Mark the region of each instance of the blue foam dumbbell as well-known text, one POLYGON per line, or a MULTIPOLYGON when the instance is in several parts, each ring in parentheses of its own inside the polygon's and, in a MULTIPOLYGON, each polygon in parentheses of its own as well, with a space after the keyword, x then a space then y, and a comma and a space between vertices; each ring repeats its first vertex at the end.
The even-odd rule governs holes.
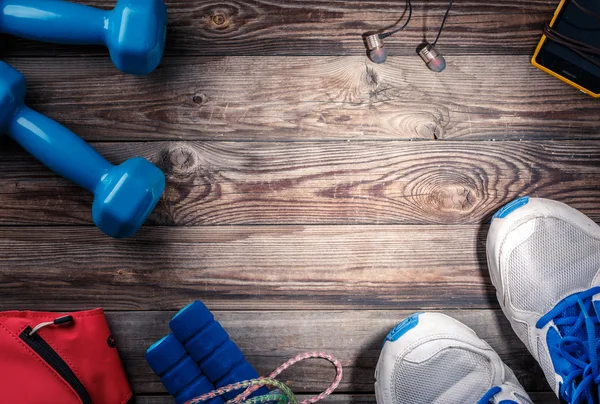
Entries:
POLYGON ((160 198, 165 188, 165 178, 160 169, 146 160, 139 157, 128 160, 117 166, 112 165, 80 138, 70 131, 56 122, 32 110, 24 104, 26 81, 22 74, 4 62, 0 62, 0 133, 6 133, 40 161, 54 171, 71 180, 94 194, 92 213, 94 223, 107 235, 118 238, 124 238, 133 235, 144 222, 160 198))
MULTIPOLYGON (((186 350, 197 363, 202 371, 216 387, 222 387, 237 382, 259 378, 258 374, 235 343, 231 341, 227 333, 205 305, 199 301, 195 301, 184 308, 173 317, 169 325, 175 336, 184 346, 186 350)), ((229 401, 239 395, 241 391, 235 391, 224 395, 229 401)), ((268 394, 269 390, 265 386, 257 391, 254 395, 268 394)))
POLYGON ((165 47, 167 19, 167 11, 164 0, 119 0, 114 9, 109 11, 60 0, 0 0, 0 32, 29 39, 63 44, 84 45, 103 45, 108 47, 111 58, 118 69, 124 72, 144 76, 154 70, 160 62, 165 47))
MULTIPOLYGON (((145 357, 153 371, 160 377, 163 384, 167 390, 175 399, 177 404, 184 403, 192 399, 214 390, 214 386, 204 375, 194 360, 190 357, 181 344, 172 334, 170 334, 155 343, 147 350, 145 357)), ((209 404, 223 404, 223 400, 220 396, 205 402, 209 404)))

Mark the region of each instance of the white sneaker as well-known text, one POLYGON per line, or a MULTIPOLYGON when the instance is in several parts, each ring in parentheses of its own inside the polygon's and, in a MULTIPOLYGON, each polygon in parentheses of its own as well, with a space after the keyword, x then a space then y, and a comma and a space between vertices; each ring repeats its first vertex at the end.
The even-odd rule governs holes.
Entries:
POLYGON ((504 207, 493 218, 487 241, 488 264, 492 281, 496 288, 499 302, 514 330, 540 364, 551 387, 558 397, 571 404, 586 403, 600 403, 598 385, 600 381, 598 351, 600 332, 598 313, 600 306, 600 227, 580 212, 562 203, 545 199, 521 198, 504 207))
POLYGON ((495 351, 469 328, 455 319, 439 313, 417 313, 407 318, 390 332, 386 338, 376 370, 375 379, 376 402, 380 404, 527 404, 532 403, 510 369, 504 364, 495 351))

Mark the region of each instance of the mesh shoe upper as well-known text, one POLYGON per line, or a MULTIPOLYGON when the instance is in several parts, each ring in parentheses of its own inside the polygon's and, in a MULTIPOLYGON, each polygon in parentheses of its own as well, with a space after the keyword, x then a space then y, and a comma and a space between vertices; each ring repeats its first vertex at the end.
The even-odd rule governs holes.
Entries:
POLYGON ((531 402, 511 371, 506 367, 493 349, 465 325, 447 316, 437 313, 422 313, 410 317, 393 330, 386 339, 376 370, 376 395, 378 404, 477 404, 491 389, 495 389, 485 403, 509 403, 530 404, 531 402))
POLYGON ((598 402, 597 382, 588 383, 598 375, 595 356, 597 337, 600 333, 597 324, 598 319, 592 301, 596 299, 600 264, 600 227, 581 213, 559 202, 533 198, 523 198, 506 207, 495 216, 489 231, 487 252, 491 278, 496 287, 499 301, 515 331, 541 365, 550 385, 558 395, 572 403, 586 402, 583 390, 593 393, 596 397, 592 402, 598 402), (577 394, 584 395, 574 396, 585 377, 584 372, 589 372, 592 376, 577 394))
POLYGON ((470 350, 456 347, 444 349, 431 357, 420 362, 414 362, 409 360, 401 361, 395 370, 394 381, 397 403, 431 403, 435 404, 468 402, 475 403, 487 392, 492 385, 493 370, 488 357, 470 350))
MULTIPOLYGON (((599 270, 600 256, 600 240, 589 236, 585 232, 566 220, 552 217, 531 218, 532 228, 530 237, 511 251, 507 251, 507 283, 510 287, 510 300, 515 309, 544 314, 554 307, 560 300, 577 291, 581 291, 590 287, 591 281, 599 270)), ((530 227, 531 223, 527 222, 520 226, 530 227)))

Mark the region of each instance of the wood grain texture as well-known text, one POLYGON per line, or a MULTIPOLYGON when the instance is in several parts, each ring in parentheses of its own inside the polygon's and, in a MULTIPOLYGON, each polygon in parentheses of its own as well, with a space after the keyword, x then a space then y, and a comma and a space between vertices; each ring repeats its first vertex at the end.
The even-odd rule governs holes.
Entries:
MULTIPOLYGON (((334 394, 323 401, 323 404, 376 404, 375 396, 372 394, 334 394)), ((138 395, 136 398, 136 404, 174 404, 174 399, 169 396, 163 395, 150 396, 144 395, 138 395)), ((553 404, 557 404, 559 403, 553 393, 549 392, 535 392, 528 394, 534 403, 553 404)), ((310 395, 295 395, 299 399, 307 399, 313 397, 310 395)))
POLYGON ((185 227, 181 228, 149 227, 141 229, 134 238, 122 241, 108 238, 92 227, 0 228, 0 309, 61 310, 101 307, 111 310, 177 310, 191 300, 200 299, 213 308, 239 310, 314 310, 347 308, 362 309, 419 309, 444 307, 465 308, 498 308, 486 267, 485 246, 487 227, 471 226, 425 226, 313 226, 185 227))
MULTIPOLYGON (((390 311, 244 312, 215 312, 216 317, 260 374, 266 374, 294 355, 307 351, 320 350, 333 354, 340 360, 345 371, 338 392, 372 393, 374 389, 374 371, 385 335, 412 311, 390 311)), ((152 343, 169 332, 168 322, 174 312, 121 312, 108 314, 110 325, 134 390, 138 394, 165 392, 163 386, 144 361, 143 354, 152 343)), ((493 347, 509 367, 513 370, 524 387, 530 391, 549 391, 540 368, 514 333, 501 311, 458 310, 444 312, 468 325, 493 347)), ((336 375, 330 364, 318 361, 308 361, 288 369, 281 379, 290 385, 295 392, 308 394, 324 390, 336 375)))
MULTIPOLYGON (((600 219, 600 211, 597 201, 600 196, 600 148, 597 142, 427 142, 308 142, 304 143, 214 142, 170 142, 93 144, 115 164, 138 154, 156 163, 166 174, 168 184, 164 195, 149 220, 154 225, 343 224, 478 224, 487 220, 502 206, 517 197, 525 195, 551 198, 569 203, 595 219, 600 219)), ((91 224, 91 195, 54 174, 9 143, 0 153, 0 223, 6 225, 91 224)))
POLYGON ((417 56, 397 57, 382 65, 375 65, 363 57, 284 57, 262 58, 245 57, 167 58, 160 69, 147 77, 126 76, 117 72, 106 58, 15 58, 7 60, 28 77, 28 102, 31 107, 57 120, 87 140, 98 141, 155 140, 212 140, 267 141, 452 139, 469 140, 598 139, 600 118, 597 101, 531 66, 527 55, 496 56, 488 55, 448 56, 448 67, 442 75, 428 70, 417 56))
MULTIPOLYGON (((179 0, 168 0, 169 20, 166 54, 209 55, 363 55, 365 50, 362 40, 363 33, 393 25, 404 9, 404 1, 373 0, 368 2, 356 0, 295 0, 281 1, 259 0, 202 0, 194 2, 179 0)), ((440 45, 446 54, 494 52, 530 54, 541 36, 543 24, 550 20, 556 7, 556 0, 520 0, 508 2, 484 1, 456 2, 440 45)), ((414 1, 415 10, 413 20, 406 31, 389 39, 387 43, 392 54, 414 54, 417 46, 425 37, 432 42, 447 5, 447 0, 414 1)), ((4 55, 83 55, 108 53, 101 48, 59 46, 20 40, 4 36, 0 38, 0 52, 4 55)), ((80 0, 83 3, 107 9, 114 7, 115 0, 80 0)))
MULTIPOLYGON (((367 61, 361 33, 393 23, 404 1, 370 0, 167 0, 170 16, 166 54, 160 67, 148 77, 130 77, 116 71, 103 47, 59 46, 0 36, 0 54, 28 77, 28 104, 69 127, 115 163, 140 154, 163 168, 169 185, 146 226, 131 240, 117 241, 104 236, 91 224, 91 196, 50 172, 5 138, 0 143, 0 309, 75 310, 100 306, 113 311, 107 314, 139 404, 173 404, 143 358, 145 348, 168 332, 168 321, 177 309, 198 298, 206 302, 262 375, 296 353, 319 348, 339 356, 347 372, 338 393, 329 403, 373 403, 373 372, 385 334, 402 319, 416 310, 439 309, 468 324, 497 350, 538 402, 555 403, 541 371, 501 314, 486 268, 485 245, 488 218, 502 205, 524 194, 563 200, 600 222, 600 137, 598 103, 530 66, 529 57, 556 5, 556 0, 460 1, 455 5, 439 47, 448 59, 448 69, 440 76, 427 70, 415 53, 416 45, 435 34, 447 0, 415 0, 415 18, 407 31, 386 41, 392 58, 382 66, 367 61), (493 142, 489 140, 529 140, 522 142, 493 142)), ((299 393, 322 391, 334 374, 326 365, 311 363, 292 368, 283 378, 299 393)), ((109 9, 115 0, 77 0, 82 3, 109 9)))

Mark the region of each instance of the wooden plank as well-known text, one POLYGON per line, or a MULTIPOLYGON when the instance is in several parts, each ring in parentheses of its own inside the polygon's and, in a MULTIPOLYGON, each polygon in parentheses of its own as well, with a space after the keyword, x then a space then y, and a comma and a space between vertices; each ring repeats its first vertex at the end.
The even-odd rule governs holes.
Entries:
POLYGON ((245 57, 169 58, 158 71, 147 77, 126 76, 115 71, 108 60, 99 58, 13 58, 8 61, 27 76, 29 84, 28 101, 31 107, 61 122, 87 140, 110 141, 143 140, 251 140, 256 141, 359 140, 446 139, 477 140, 598 139, 600 120, 597 101, 531 66, 527 56, 468 55, 448 58, 448 69, 440 75, 429 71, 418 56, 395 57, 384 65, 375 65, 363 57, 288 57, 254 58, 245 57))
MULTIPOLYGON (((325 404, 376 404, 375 396, 371 394, 334 394, 322 402, 325 404)), ((154 396, 148 396, 140 395, 136 397, 136 404, 173 404, 174 400, 169 396, 162 395, 154 396)), ((539 392, 535 393, 530 393, 530 398, 536 403, 555 404, 559 403, 553 393, 549 392, 539 392)), ((310 399, 313 396, 307 395, 295 395, 299 400, 310 399)))
MULTIPOLYGON (((329 352, 338 358, 345 370, 339 393, 355 392, 370 393, 374 391, 374 371, 384 338, 391 328, 411 313, 411 311, 391 311, 245 312, 215 312, 216 317, 260 374, 267 374, 289 358, 303 352, 317 350, 329 352)), ((168 321, 175 312, 117 312, 107 314, 134 391, 138 394, 148 394, 164 392, 164 388, 145 362, 142 354, 153 342, 169 332, 168 321)), ((497 351, 507 365, 511 367, 525 388, 531 391, 549 391, 541 369, 516 336, 501 311, 473 310, 455 310, 445 312, 470 326, 497 351)), ((323 391, 334 378, 333 368, 325 362, 309 361, 294 366, 281 376, 295 392, 308 394, 323 391)))
MULTIPOLYGON (((368 2, 339 0, 289 0, 276 2, 265 0, 192 1, 168 0, 169 18, 166 53, 194 55, 363 55, 365 51, 362 40, 363 33, 393 25, 404 9, 404 1, 373 0, 368 2)), ((529 55, 540 37, 543 24, 550 20, 556 7, 556 0, 542 0, 498 2, 488 1, 456 2, 440 45, 445 54, 493 52, 529 55)), ((414 2, 414 16, 408 30, 387 40, 391 54, 413 54, 425 35, 432 42, 447 5, 447 0, 435 0, 426 2, 414 2)), ((7 36, 0 41, 0 53, 7 56, 22 55, 74 55, 107 54, 102 48, 58 46, 14 39, 7 36)), ((79 2, 107 9, 114 7, 115 0, 83 0, 79 2)))
POLYGON ((479 308, 498 307, 486 268, 485 247, 486 227, 471 226, 308 226, 190 227, 179 228, 151 227, 142 229, 134 238, 123 241, 110 239, 92 227, 0 228, 0 309, 63 310, 100 306, 112 310, 174 310, 199 297, 213 308, 238 310, 285 309, 405 308, 412 309, 447 307, 468 307, 479 308))
MULTIPOLYGON (((427 142, 314 142, 310 143, 208 142, 170 142, 93 144, 97 149, 115 163, 136 155, 144 156, 157 164, 167 173, 168 183, 165 194, 151 217, 151 224, 170 225, 326 224, 478 224, 489 219, 500 207, 517 197, 527 195, 557 199, 571 204, 596 220, 600 220, 600 148, 597 142, 452 142, 431 141, 427 142)), ((0 150, 0 223, 6 225, 91 224, 91 195, 55 175, 21 151, 11 147, 0 150)))

